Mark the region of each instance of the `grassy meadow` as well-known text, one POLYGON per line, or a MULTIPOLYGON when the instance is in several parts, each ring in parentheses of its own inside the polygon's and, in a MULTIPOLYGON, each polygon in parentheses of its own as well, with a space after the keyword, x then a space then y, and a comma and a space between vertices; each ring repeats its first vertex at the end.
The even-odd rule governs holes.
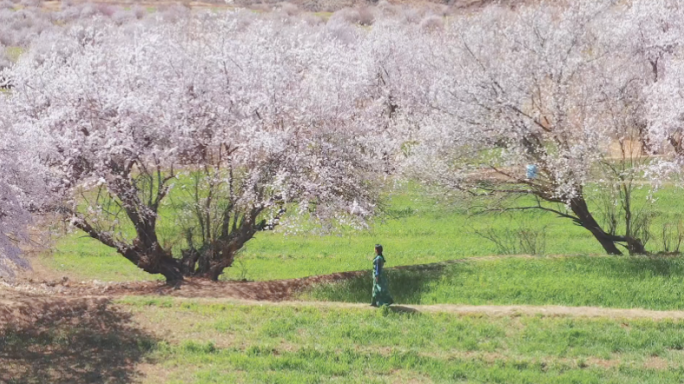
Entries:
MULTIPOLYGON (((505 213, 472 214, 465 203, 457 200, 446 202, 427 195, 418 186, 412 185, 399 190, 389 197, 387 207, 382 215, 372 222, 367 230, 345 230, 325 235, 301 233, 291 234, 281 227, 271 232, 261 232, 245 246, 233 267, 226 270, 225 279, 267 280, 293 278, 347 271, 370 269, 374 243, 384 244, 388 266, 424 264, 480 256, 496 255, 502 252, 496 245, 478 234, 489 230, 503 235, 506 231, 524 229, 544 234, 542 252, 549 255, 601 255, 603 250, 587 231, 568 220, 557 218, 553 214, 536 211, 505 213)), ((88 238, 81 232, 59 235, 49 257, 42 260, 51 269, 77 279, 112 281, 147 280, 158 278, 143 272, 108 248, 88 238)), ((681 204, 683 192, 673 187, 657 191, 654 211, 658 214, 654 227, 666 221, 676 222, 684 211, 681 204)), ((175 224, 172 207, 167 205, 160 213, 159 230, 161 238, 169 246, 177 245, 174 239, 182 238, 175 224)), ((658 248, 659 239, 655 237, 646 248, 658 248)), ((641 201, 646 192, 638 191, 641 201)), ((523 200, 515 204, 526 204, 523 200)))
MULTIPOLYGON (((261 233, 247 245, 221 279, 262 281, 297 278, 348 271, 366 271, 360 276, 333 283, 317 285, 299 293, 299 301, 284 303, 254 302, 221 299, 144 296, 103 297, 110 291, 86 297, 32 294, 0 287, 0 383, 17 384, 50 383, 57 384, 126 383, 163 384, 269 383, 274 384, 353 383, 647 384, 684 383, 684 320, 536 315, 466 314, 407 307, 413 304, 583 306, 684 311, 684 256, 608 256, 586 229, 542 211, 491 212, 479 215, 471 203, 427 191, 413 183, 391 192, 382 213, 364 230, 343 229, 327 234, 304 230, 292 234, 283 228, 261 233), (369 308, 373 244, 383 243, 394 307, 369 308), (535 255, 520 244, 515 232, 525 232, 535 240, 535 255), (493 236, 502 241, 502 247, 484 237, 493 236)), ((113 251, 78 231, 67 231, 56 224, 50 250, 32 260, 39 272, 48 272, 52 279, 67 275, 71 281, 133 281, 162 280, 161 276, 147 274, 113 251)), ((684 190, 667 185, 654 194, 652 234, 647 250, 661 250, 661 226, 666 223, 684 228, 684 190)), ((183 242, 174 208, 187 200, 176 187, 160 209, 159 234, 163 244, 177 254, 183 242)), ((25 51, 22 47, 6 47, 7 57, 14 62, 25 51)), ((637 190, 635 199, 637 211, 646 199, 646 190, 637 190)), ((523 198, 508 203, 520 207, 535 203, 523 198)), ((327 21, 331 12, 313 13, 327 21)), ((149 6, 145 9, 153 14, 163 7, 149 6)))
MULTIPOLYGON (((389 270, 390 290, 396 302, 408 304, 457 304, 480 305, 509 305, 513 304, 540 305, 589 306, 624 308, 642 308, 658 310, 684 310, 684 258, 584 256, 571 257, 561 257, 509 258, 465 261, 451 264, 437 265, 428 269, 411 269, 389 270)), ((303 299, 325 301, 364 302, 368 300, 371 277, 370 272, 363 276, 336 283, 317 286, 302 295, 303 299)))
POLYGON ((138 298, 123 300, 144 323, 166 328, 165 320, 172 317, 182 319, 170 327, 180 331, 174 344, 160 343, 152 350, 151 359, 163 361, 163 370, 168 372, 167 383, 257 382, 296 383, 342 382, 348 383, 423 382, 471 382, 530 383, 615 382, 652 383, 684 379, 684 372, 681 368, 681 350, 684 346, 684 322, 627 321, 623 324, 615 321, 528 317, 508 318, 490 318, 478 316, 458 316, 347 309, 264 307, 138 298), (652 369, 653 361, 660 362, 660 369, 652 369))
MULTIPOLYGON (((400 307, 404 304, 553 305, 684 310, 684 258, 671 256, 607 256, 587 231, 553 215, 536 211, 475 214, 464 201, 438 199, 412 184, 390 195, 385 211, 364 231, 343 230, 332 234, 290 233, 282 229, 258 234, 241 253, 235 266, 227 270, 226 279, 274 280, 365 269, 367 274, 340 282, 315 286, 299 294, 299 299, 314 302, 294 305, 248 304, 222 299, 178 299, 162 297, 125 297, 114 300, 115 308, 81 317, 62 305, 65 320, 38 330, 10 327, 0 333, 5 350, 18 357, 0 371, 0 379, 12 384, 40 382, 181 383, 561 383, 683 383, 684 321, 553 316, 434 313, 400 307), (375 242, 385 245, 391 291, 398 306, 378 309, 345 304, 321 305, 318 301, 369 303, 372 250, 375 242), (505 237, 518 229, 544 234, 538 255, 496 255, 506 252, 477 233, 485 230, 505 237), (70 352, 88 350, 88 357, 70 352), (59 371, 55 367, 79 367, 59 371)), ((154 279, 111 251, 78 233, 58 235, 52 253, 38 260, 42 267, 77 280, 125 281, 154 279)), ((654 237, 648 249, 659 248, 658 225, 679 222, 682 191, 669 186, 655 193, 654 237)), ((179 237, 171 201, 160 212, 160 233, 168 246, 177 246, 173 239, 179 237)), ((645 201, 642 189, 636 201, 645 201)), ((513 204, 529 204, 521 199, 513 204)))
POLYGON ((246 305, 217 300, 136 297, 118 299, 119 312, 110 308, 99 311, 98 319, 108 326, 103 329, 93 325, 93 316, 75 316, 62 304, 68 321, 59 322, 43 332, 17 327, 2 332, 5 351, 15 351, 18 358, 0 368, 0 379, 12 384, 37 382, 66 383, 96 382, 189 383, 199 384, 237 382, 252 383, 610 383, 671 383, 684 381, 682 354, 684 347, 684 322, 668 320, 595 319, 562 317, 461 315, 409 312, 388 309, 299 307, 246 305), (89 350, 87 354, 59 353, 73 349, 89 350))
MULTIPOLYGON (((667 383, 684 382, 684 320, 664 320, 533 315, 464 314, 428 312, 400 306, 404 304, 553 305, 684 310, 684 258, 672 256, 606 256, 587 231, 553 215, 533 211, 473 215, 462 202, 427 197, 420 188, 411 185, 391 196, 387 210, 365 231, 345 231, 328 235, 289 234, 281 229, 257 235, 224 278, 260 280, 291 278, 354 270, 368 270, 366 274, 340 282, 315 286, 300 294, 303 303, 285 305, 237 302, 224 299, 186 299, 142 296, 118 298, 96 316, 80 316, 62 304, 65 319, 40 331, 9 327, 0 336, 7 351, 32 351, 9 363, 10 383, 52 382, 56 383, 91 382, 128 383, 225 383, 667 383), (372 247, 377 241, 385 246, 391 290, 398 305, 381 309, 346 304, 322 305, 319 301, 365 303, 369 302, 372 247), (545 232, 541 255, 495 255, 503 250, 476 233, 487 230, 502 234, 513 228, 545 232), (88 358, 58 351, 89 350, 88 358), (54 370, 61 366, 80 367, 78 372, 54 370)), ((116 254, 76 232, 58 237, 53 255, 39 259, 44 267, 74 278, 119 281, 152 279, 116 254)), ((656 194, 654 226, 680 220, 680 190, 665 187, 656 194)), ((172 239, 176 234, 168 206, 161 213, 162 236, 172 239)), ((660 246, 656 235, 649 249, 660 246)))

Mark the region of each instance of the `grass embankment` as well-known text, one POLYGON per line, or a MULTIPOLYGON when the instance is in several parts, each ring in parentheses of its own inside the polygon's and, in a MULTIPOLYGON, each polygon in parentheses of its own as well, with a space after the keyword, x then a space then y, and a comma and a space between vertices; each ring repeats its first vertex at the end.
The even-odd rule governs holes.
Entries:
MULTIPOLYGON (((391 266, 431 263, 475 256, 493 255, 500 252, 494 244, 478 235, 477 231, 492 230, 498 233, 521 227, 545 232, 545 254, 573 255, 601 254, 603 251, 587 230, 573 225, 569 220, 556 218, 553 214, 531 211, 504 214, 472 215, 459 203, 445 204, 425 195, 416 187, 402 190, 392 197, 386 214, 379 218, 365 231, 350 231, 324 236, 313 234, 287 234, 281 227, 273 232, 259 233, 256 238, 249 242, 238 258, 240 262, 226 271, 226 278, 235 279, 265 280, 291 278, 370 268, 372 257, 372 248, 375 243, 383 243, 391 266)), ((45 260, 49 268, 78 279, 95 279, 108 281, 144 280, 156 278, 141 271, 111 250, 79 233, 61 236, 57 243, 52 258, 45 260)), ((660 215, 657 221, 675 221, 677 215, 682 213, 680 191, 670 187, 658 192, 654 210, 660 215)), ((179 235, 172 206, 167 205, 162 208, 159 221, 160 235, 166 245, 178 245, 179 235)))
MULTIPOLYGON (((642 308, 660 310, 684 309, 684 258, 612 257, 579 257, 506 258, 495 260, 475 260, 436 266, 430 269, 389 270, 390 288, 396 302, 408 304, 460 304, 479 305, 488 304, 501 305, 518 304, 541 305, 592 306, 624 308, 642 308)), ((301 298, 325 301, 368 302, 371 277, 368 275, 332 284, 318 286, 303 294, 301 298)))
POLYGON ((17 368, 25 365, 34 368, 14 377, 15 383, 45 380, 55 383, 78 382, 127 382, 140 373, 142 383, 216 383, 220 382, 315 383, 467 382, 472 383, 651 383, 679 382, 683 380, 682 353, 684 346, 684 321, 621 320, 526 316, 511 317, 459 316, 448 314, 407 313, 377 310, 239 305, 218 301, 198 301, 145 297, 121 299, 119 305, 133 313, 133 322, 102 313, 108 319, 102 331, 92 325, 94 316, 81 316, 51 328, 37 339, 26 332, 11 332, 3 334, 8 350, 31 350, 0 370, 17 368), (51 354, 46 352, 87 347, 89 354, 51 354), (47 369, 41 370, 34 359, 40 353, 47 369), (112 353, 129 358, 111 360, 112 353), (135 335, 136 344, 129 335, 135 335))

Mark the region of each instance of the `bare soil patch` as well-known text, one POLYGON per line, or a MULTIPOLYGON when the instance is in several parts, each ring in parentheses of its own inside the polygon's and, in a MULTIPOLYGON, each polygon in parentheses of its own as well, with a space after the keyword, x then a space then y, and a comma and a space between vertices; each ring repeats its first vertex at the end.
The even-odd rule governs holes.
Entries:
POLYGON ((160 281, 136 282, 126 282, 122 283, 93 281, 75 282, 65 277, 58 279, 42 279, 36 276, 20 278, 12 282, 0 283, 7 289, 28 294, 51 295, 70 297, 104 296, 109 297, 135 295, 153 295, 195 298, 213 297, 218 298, 231 298, 251 300, 274 301, 291 300, 304 288, 317 284, 339 281, 362 275, 366 271, 356 271, 296 279, 250 282, 228 281, 213 282, 205 279, 187 279, 181 284, 177 286, 170 286, 160 281))
POLYGON ((644 364, 645 369, 663 370, 667 370, 669 366, 668 361, 660 357, 654 357, 656 356, 648 358, 644 364))
MULTIPOLYGON (((71 297, 102 296, 155 295, 194 298, 230 298, 247 300, 274 301, 294 300, 302 290, 318 284, 332 283, 367 275, 371 270, 342 272, 324 275, 292 279, 265 281, 224 281, 214 282, 203 279, 187 279, 178 286, 170 286, 158 281, 130 282, 101 282, 96 280, 79 282, 69 280, 68 276, 62 276, 41 266, 41 263, 34 263, 34 270, 23 273, 13 282, 0 282, 0 287, 4 286, 15 291, 33 294, 54 295, 71 297)), ((498 256, 474 257, 428 264, 393 267, 388 270, 402 270, 427 271, 441 269, 444 265, 510 258, 533 258, 528 255, 504 255, 498 256)), ((565 257, 563 256, 547 256, 551 257, 565 257)))

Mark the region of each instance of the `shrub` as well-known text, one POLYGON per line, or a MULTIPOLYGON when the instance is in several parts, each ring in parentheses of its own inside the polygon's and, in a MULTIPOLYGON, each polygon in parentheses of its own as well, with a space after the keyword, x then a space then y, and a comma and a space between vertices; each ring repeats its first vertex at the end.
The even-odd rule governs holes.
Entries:
POLYGON ((42 1, 40 0, 21 0, 20 4, 24 7, 39 7, 42 5, 42 1))
POLYGON ((422 31, 430 32, 444 30, 444 25, 443 18, 435 15, 429 15, 421 21, 419 26, 422 31))
POLYGON ((425 11, 421 9, 409 8, 408 9, 404 9, 403 16, 406 21, 413 24, 418 24, 424 18, 425 12, 425 11))
POLYGON ((112 17, 117 11, 117 7, 109 4, 102 3, 97 5, 97 11, 104 16, 108 17, 112 17))
POLYGON ((93 16, 98 13, 98 10, 95 5, 91 4, 84 4, 80 9, 80 17, 83 18, 88 18, 93 16))
POLYGON ((145 9, 139 5, 135 5, 132 10, 133 14, 134 14, 135 18, 139 20, 145 17, 147 13, 145 9))
POLYGON ((77 6, 71 6, 73 7, 64 8, 59 12, 55 15, 55 19, 62 22, 69 22, 77 20, 81 17, 81 8, 77 6))
POLYGON ((353 42, 357 39, 357 32, 354 27, 347 23, 342 20, 335 20, 331 18, 328 22, 326 26, 326 30, 329 35, 333 38, 337 40, 346 44, 349 44, 353 42))
POLYGON ((279 10, 288 16, 295 16, 299 14, 300 13, 299 8, 295 5, 291 3, 282 3, 279 10))
POLYGON ((354 0, 304 0, 300 6, 304 9, 311 12, 334 12, 341 9, 354 6, 354 0))
POLYGON ((309 13, 306 13, 301 16, 304 21, 309 25, 311 26, 315 26, 323 24, 324 22, 323 18, 320 17, 309 13))
POLYGON ((367 26, 372 25, 375 19, 375 15, 373 11, 370 7, 362 7, 360 8, 344 8, 337 11, 331 16, 330 21, 333 22, 342 22, 350 24, 355 24, 367 26))
POLYGON ((360 16, 357 9, 350 8, 343 8, 333 13, 330 18, 329 22, 336 23, 341 23, 356 24, 360 21, 360 16))
POLYGON ((365 26, 369 26, 372 25, 375 19, 375 15, 373 11, 370 7, 363 7, 358 9, 358 24, 365 26))
POLYGON ((4 83, 4 79, 1 73, 4 70, 10 67, 12 63, 11 62, 9 58, 7 56, 3 48, 0 47, 0 84, 4 83))
POLYGON ((382 13, 383 16, 388 17, 393 17, 397 16, 400 12, 400 8, 392 4, 385 0, 380 0, 382 1, 379 1, 377 6, 378 10, 382 13))
POLYGON ((171 5, 173 6, 166 7, 161 10, 161 15, 164 21, 173 23, 178 21, 186 17, 190 14, 190 10, 187 6, 179 5, 171 5))
POLYGON ((8 0, 3 0, 1 1, 0 2, 0 10, 5 9, 12 9, 14 8, 14 4, 12 1, 8 0))
POLYGON ((131 11, 121 10, 117 10, 111 17, 114 22, 119 25, 123 24, 132 20, 136 19, 136 18, 135 14, 131 11))

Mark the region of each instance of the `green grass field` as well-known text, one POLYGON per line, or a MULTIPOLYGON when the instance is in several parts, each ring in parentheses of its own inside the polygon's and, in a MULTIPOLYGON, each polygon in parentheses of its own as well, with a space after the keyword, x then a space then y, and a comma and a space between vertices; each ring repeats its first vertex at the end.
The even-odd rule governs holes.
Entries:
MULTIPOLYGON (((499 250, 494 244, 478 235, 476 231, 493 230, 502 233, 508 229, 529 228, 545 232, 544 253, 554 255, 600 255, 604 251, 585 229, 576 226, 566 219, 560 219, 549 213, 530 211, 507 214, 495 213, 484 215, 471 215, 460 201, 445 203, 426 196, 416 186, 403 189, 390 198, 388 210, 364 231, 344 231, 330 235, 289 234, 283 229, 260 233, 246 245, 235 266, 227 270, 224 278, 233 279, 267 280, 303 277, 345 271, 370 269, 374 243, 384 244, 389 266, 412 265, 498 254, 499 250)), ((159 278, 143 272, 108 248, 86 237, 81 232, 59 237, 50 257, 43 260, 49 268, 77 279, 88 280, 95 279, 109 281, 144 280, 159 278)), ((665 221, 675 222, 684 212, 680 190, 671 187, 658 192, 654 210, 659 214, 655 226, 665 221)), ((179 237, 170 208, 161 211, 160 234, 170 245, 179 237)), ((655 238, 651 242, 651 248, 655 249, 659 240, 655 238)), ((643 196, 646 191, 637 191, 643 196)))
MULTIPOLYGON (((126 297, 115 300, 118 311, 109 309, 80 315, 63 303, 54 311, 64 318, 37 330, 11 326, 0 334, 1 345, 15 358, 0 368, 0 379, 12 384, 42 382, 172 383, 575 383, 684 383, 684 321, 527 315, 505 316, 423 312, 397 307, 377 309, 313 303, 286 306, 238 303, 219 299, 176 299, 160 297, 126 297), (2 375, 8 366, 12 375, 2 375)), ((386 213, 367 231, 325 235, 288 235, 281 231, 260 234, 241 254, 237 265, 229 270, 227 278, 262 280, 299 277, 351 270, 367 270, 366 275, 333 284, 320 285, 301 293, 300 299, 320 301, 369 302, 372 246, 378 242, 385 245, 392 293, 399 304, 554 305, 684 310, 684 259, 679 257, 607 257, 585 230, 547 214, 534 212, 470 216, 462 204, 437 202, 410 188, 394 196, 386 213), (497 254, 497 247, 474 232, 489 228, 502 232, 521 225, 546 232, 545 256, 477 257, 497 254), (391 267, 433 263, 439 264, 398 269, 391 267)), ((76 233, 59 238, 52 256, 40 260, 44 267, 79 280, 142 280, 151 278, 106 248, 76 233)), ((660 222, 678 220, 679 190, 660 190, 656 204, 660 222)), ((173 236, 173 225, 167 216, 162 235, 173 236)))
POLYGON ((277 308, 214 304, 202 304, 161 300, 131 299, 125 303, 136 307, 152 324, 180 313, 184 318, 178 328, 187 327, 195 315, 207 320, 190 327, 191 339, 184 334, 175 345, 158 345, 151 356, 164 362, 164 367, 177 373, 168 377, 170 383, 249 382, 293 383, 344 382, 354 383, 375 382, 491 382, 510 383, 635 382, 660 382, 684 379, 684 370, 680 370, 681 350, 684 346, 684 322, 628 321, 622 324, 613 321, 531 317, 503 318, 395 313, 378 311, 307 308, 277 308), (673 369, 656 370, 648 369, 648 361, 655 357, 661 359, 673 369), (598 361, 615 367, 607 369, 598 366, 598 361))
MULTIPOLYGON (((298 294, 301 302, 278 304, 217 299, 150 296, 104 298, 110 291, 95 289, 84 297, 32 294, 0 284, 0 383, 107 384, 314 383, 492 383, 513 384, 684 383, 684 320, 629 319, 609 316, 595 318, 520 314, 500 316, 493 311, 465 315, 433 307, 409 308, 410 304, 513 305, 551 305, 684 310, 684 257, 607 256, 586 230, 548 213, 531 211, 477 215, 461 200, 445 201, 412 184, 392 193, 387 208, 363 232, 345 229, 333 234, 289 233, 283 228, 260 234, 244 248, 222 279, 276 280, 359 270, 367 272, 345 281, 315 286, 298 294), (375 243, 384 244, 391 290, 397 305, 377 309, 346 304, 370 302, 372 251, 375 243), (543 236, 538 255, 505 255, 525 252, 510 233, 519 229, 543 236), (514 251, 506 252, 477 232, 499 235, 514 251)), ((46 255, 33 261, 52 278, 63 275, 73 280, 134 281, 162 279, 143 272, 112 250, 78 232, 58 234, 46 255)), ((680 223, 684 213, 684 192, 669 186, 655 193, 653 235, 648 250, 659 250, 659 225, 680 223)), ((177 254, 182 241, 173 206, 183 200, 175 188, 160 212, 159 233, 164 245, 177 254)), ((20 47, 7 47, 6 55, 15 62, 25 51, 20 47)), ((20 281, 20 288, 46 288, 52 285, 20 281)), ((646 190, 637 191, 637 207, 645 202, 646 190)), ((314 14, 326 20, 331 15, 322 11, 314 14)), ((159 7, 149 6, 146 11, 154 14, 159 7)), ((511 204, 524 205, 529 202, 521 199, 511 204)))
POLYGON ((59 323, 39 335, 18 328, 2 334, 6 351, 29 349, 25 357, 12 361, 11 367, 26 366, 32 368, 7 383, 52 382, 97 382, 120 383, 138 380, 144 383, 410 383, 675 383, 684 380, 682 357, 684 346, 684 321, 623 320, 528 316, 503 317, 395 312, 390 310, 242 305, 218 300, 189 300, 139 297, 119 299, 119 306, 134 316, 129 320, 107 312, 100 312, 108 327, 103 330, 93 327, 87 316, 59 323), (51 353, 75 348, 88 349, 88 354, 51 353), (73 364, 73 371, 60 372, 55 364, 73 364), (43 351, 46 360, 30 360, 43 351))
MULTIPOLYGON (((566 257, 505 258, 496 260, 476 260, 446 265, 439 265, 427 270, 389 270, 390 289, 396 302, 408 304, 463 304, 482 305, 487 304, 502 305, 515 304, 613 307, 618 308, 642 308, 660 310, 684 310, 684 258, 628 257, 593 256, 566 257)), ((327 301, 368 302, 371 280, 369 272, 367 275, 337 283, 318 286, 302 295, 303 299, 327 301)))

